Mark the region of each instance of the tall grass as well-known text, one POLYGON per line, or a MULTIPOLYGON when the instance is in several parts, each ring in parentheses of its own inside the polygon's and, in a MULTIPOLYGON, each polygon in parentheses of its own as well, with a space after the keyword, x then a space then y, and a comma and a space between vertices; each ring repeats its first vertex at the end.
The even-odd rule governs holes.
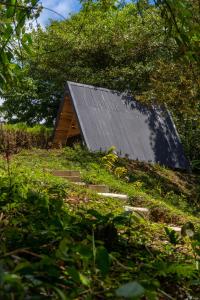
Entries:
POLYGON ((8 151, 8 150, 13 153, 19 152, 22 149, 40 148, 44 149, 49 147, 51 143, 52 129, 46 127, 42 125, 38 125, 33 127, 29 127, 24 123, 18 123, 16 124, 0 124, 0 151, 8 151))

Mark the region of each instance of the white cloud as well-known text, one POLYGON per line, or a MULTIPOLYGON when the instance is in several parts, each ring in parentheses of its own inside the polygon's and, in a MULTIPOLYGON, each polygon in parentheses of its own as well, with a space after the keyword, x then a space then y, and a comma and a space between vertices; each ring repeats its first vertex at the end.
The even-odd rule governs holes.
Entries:
POLYGON ((62 19, 62 17, 58 15, 59 14, 63 16, 65 18, 67 18, 68 17, 70 13, 72 13, 76 12, 79 8, 80 7, 79 2, 78 0, 42 0, 41 2, 43 6, 44 7, 48 8, 58 13, 57 14, 44 8, 38 20, 38 21, 44 28, 48 23, 49 19, 62 19))

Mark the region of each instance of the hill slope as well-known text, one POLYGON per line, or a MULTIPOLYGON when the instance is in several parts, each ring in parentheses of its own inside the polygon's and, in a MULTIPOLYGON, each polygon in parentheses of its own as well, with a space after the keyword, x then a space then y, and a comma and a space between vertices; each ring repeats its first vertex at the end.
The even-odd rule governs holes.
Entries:
POLYGON ((69 148, 62 150, 49 151, 41 150, 25 151, 6 160, 2 157, 0 161, 0 195, 1 215, 0 236, 1 240, 0 259, 0 299, 110 299, 123 298, 140 299, 185 299, 189 297, 196 299, 200 298, 199 281, 199 249, 200 245, 199 230, 200 226, 199 209, 199 177, 169 170, 164 168, 126 160, 113 159, 112 155, 102 159, 103 154, 92 154, 77 147, 73 150, 69 148), (83 181, 87 183, 99 183, 108 185, 111 192, 129 195, 127 200, 116 199, 101 196, 83 186, 79 186, 52 175, 52 170, 71 170, 79 170, 83 181), (144 215, 130 212, 130 206, 148 208, 150 214, 144 215), (169 228, 173 226, 182 226, 187 223, 183 230, 184 237, 169 228))

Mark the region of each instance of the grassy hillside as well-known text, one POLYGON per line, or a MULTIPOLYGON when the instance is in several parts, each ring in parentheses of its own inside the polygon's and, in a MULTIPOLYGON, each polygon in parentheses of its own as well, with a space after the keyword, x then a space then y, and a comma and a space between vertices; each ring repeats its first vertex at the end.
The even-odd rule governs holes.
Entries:
POLYGON ((112 155, 102 159, 103 154, 94 154, 77 147, 51 151, 41 150, 24 151, 14 156, 0 159, 0 236, 1 243, 0 254, 0 299, 6 299, 116 299, 200 299, 200 272, 199 268, 200 254, 200 189, 198 176, 172 171, 162 167, 124 160, 113 159, 112 155), (105 198, 92 191, 52 175, 50 171, 55 170, 80 170, 83 181, 87 183, 102 183, 108 185, 111 191, 128 195, 130 200, 105 198), (133 206, 149 208, 149 216, 129 212, 124 206, 133 206), (182 237, 168 227, 174 226, 183 226, 182 237))

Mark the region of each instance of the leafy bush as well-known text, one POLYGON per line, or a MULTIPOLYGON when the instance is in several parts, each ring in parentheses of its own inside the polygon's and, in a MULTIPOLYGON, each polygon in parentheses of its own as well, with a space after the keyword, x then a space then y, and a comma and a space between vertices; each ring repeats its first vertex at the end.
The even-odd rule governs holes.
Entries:
POLYGON ((116 153, 116 149, 113 145, 108 151, 106 155, 102 157, 102 161, 105 168, 112 173, 113 173, 119 178, 123 178, 125 177, 127 173, 127 169, 123 166, 120 165, 119 162, 120 161, 118 156, 116 153))

